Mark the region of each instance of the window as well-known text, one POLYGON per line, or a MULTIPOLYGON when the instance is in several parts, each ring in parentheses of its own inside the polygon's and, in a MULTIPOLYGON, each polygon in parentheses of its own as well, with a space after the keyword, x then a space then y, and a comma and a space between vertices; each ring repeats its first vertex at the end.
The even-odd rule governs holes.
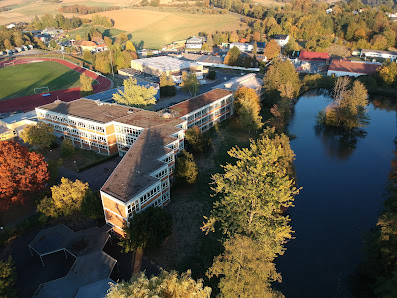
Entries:
POLYGON ((88 124, 88 129, 91 130, 95 130, 95 126, 91 124, 88 124))
POLYGON ((103 132, 104 132, 104 128, 100 126, 96 126, 96 131, 103 132))
POLYGON ((152 198, 160 192, 160 186, 158 186, 152 189, 140 198, 140 202, 141 206, 143 204, 152 198))
POLYGON ((168 169, 166 169, 156 174, 156 178, 161 179, 167 175, 168 173, 168 169))
POLYGON ((76 126, 76 121, 74 120, 69 120, 69 124, 75 126, 76 126))
POLYGON ((162 184, 162 190, 164 190, 169 187, 169 180, 165 180, 162 184))
POLYGON ((128 216, 130 217, 135 214, 136 214, 139 209, 138 205, 137 203, 139 202, 135 201, 134 202, 130 204, 127 206, 128 216))
POLYGON ((193 121, 194 117, 192 114, 191 116, 189 116, 187 120, 189 121, 187 122, 189 122, 193 121))
POLYGON ((78 122, 78 126, 84 128, 86 127, 85 123, 81 122, 78 122))

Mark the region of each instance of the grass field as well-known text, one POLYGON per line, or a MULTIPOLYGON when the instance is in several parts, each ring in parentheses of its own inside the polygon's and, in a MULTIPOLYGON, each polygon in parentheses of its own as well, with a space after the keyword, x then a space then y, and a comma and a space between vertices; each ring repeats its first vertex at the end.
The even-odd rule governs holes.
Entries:
MULTIPOLYGON (((90 30, 93 26, 87 25, 89 26, 85 26, 70 31, 67 33, 71 36, 70 37, 75 39, 76 35, 79 34, 84 40, 84 38, 88 38, 88 34, 90 30)), ((105 36, 112 38, 116 37, 116 36, 125 31, 113 28, 106 28, 99 26, 95 26, 95 28, 99 31, 105 36)))
POLYGON ((211 32, 229 30, 244 29, 246 25, 240 22, 240 17, 233 15, 197 15, 172 11, 161 11, 146 9, 125 9, 125 10, 105 12, 99 14, 111 17, 115 22, 115 28, 120 29, 132 34, 132 40, 136 43, 144 42, 143 46, 147 48, 159 48, 163 45, 173 41, 187 38, 191 36, 196 35, 200 32, 211 32))
POLYGON ((79 77, 80 79, 80 74, 58 63, 50 61, 45 62, 17 65, 0 68, 0 100, 35 94, 34 93, 34 88, 48 86, 50 91, 63 89, 80 86, 79 77))

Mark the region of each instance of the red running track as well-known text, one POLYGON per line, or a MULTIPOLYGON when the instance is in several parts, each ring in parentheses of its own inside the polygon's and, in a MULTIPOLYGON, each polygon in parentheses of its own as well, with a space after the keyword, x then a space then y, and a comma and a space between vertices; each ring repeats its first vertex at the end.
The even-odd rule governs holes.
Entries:
MULTIPOLYGON (((29 111, 39 106, 50 103, 58 99, 67 102, 80 98, 80 90, 79 86, 74 88, 65 89, 50 92, 51 95, 47 97, 43 97, 39 94, 31 95, 0 101, 0 113, 19 111, 29 111)), ((65 60, 53 58, 28 58, 26 59, 23 58, 15 60, 0 62, 0 67, 5 63, 14 62, 14 65, 46 61, 55 61, 77 72, 85 74, 98 82, 98 84, 93 85, 93 92, 96 93, 102 92, 108 89, 112 86, 112 82, 107 78, 89 70, 83 68, 65 60)))

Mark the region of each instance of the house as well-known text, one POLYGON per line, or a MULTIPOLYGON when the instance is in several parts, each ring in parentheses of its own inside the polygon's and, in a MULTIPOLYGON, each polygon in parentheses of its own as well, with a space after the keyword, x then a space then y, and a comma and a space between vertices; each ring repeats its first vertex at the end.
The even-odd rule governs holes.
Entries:
POLYGON ((182 72, 195 72, 198 79, 200 80, 204 79, 204 70, 203 66, 198 64, 194 62, 186 61, 167 56, 158 56, 154 57, 137 59, 131 61, 131 67, 133 70, 154 76, 159 77, 164 73, 171 75, 176 85, 179 85, 182 81, 182 72))
POLYGON ((397 58, 397 52, 384 51, 376 50, 362 49, 360 55, 360 57, 365 56, 363 57, 374 58, 380 58, 394 60, 397 58))
POLYGON ((233 47, 237 47, 241 52, 252 52, 254 47, 253 48, 253 44, 243 43, 230 43, 229 48, 232 49, 233 47))
POLYGON ((184 133, 187 128, 196 125, 204 132, 215 124, 233 115, 233 91, 221 89, 215 89, 172 106, 165 112, 155 112, 114 104, 109 104, 86 99, 80 99, 69 102, 58 101, 36 108, 36 112, 38 119, 52 126, 57 136, 66 138, 71 140, 75 146, 95 151, 108 155, 116 153, 124 157, 102 187, 100 191, 106 222, 112 226, 114 231, 120 235, 124 234, 122 228, 130 217, 150 206, 157 206, 162 207, 170 203, 170 185, 174 178, 175 159, 177 155, 184 147, 184 133))
POLYGON ((318 61, 322 62, 327 63, 329 62, 330 58, 329 54, 324 52, 317 52, 301 51, 299 55, 299 60, 302 61, 318 61))
POLYGON ((325 10, 326 14, 328 14, 332 13, 333 9, 331 8, 329 8, 325 10))
POLYGON ((6 26, 7 29, 11 29, 16 27, 16 24, 15 23, 11 23, 7 25, 6 26))
POLYGON ((42 31, 42 33, 50 35, 53 39, 54 38, 59 35, 63 33, 63 31, 64 30, 55 28, 51 27, 53 28, 47 28, 42 31))
POLYGON ((185 47, 185 49, 190 50, 201 50, 202 46, 205 41, 205 37, 196 37, 194 36, 186 40, 185 47))
POLYGON ((11 139, 20 135, 21 131, 22 131, 29 125, 36 125, 38 120, 35 111, 31 111, 24 113, 18 113, 2 119, 0 119, 0 140, 11 139))
POLYGON ((331 63, 328 70, 327 75, 335 75, 336 77, 343 76, 348 76, 357 77, 362 75, 366 75, 375 74, 377 70, 381 65, 380 63, 374 63, 358 61, 353 61, 338 59, 334 59, 331 63))
POLYGON ((95 51, 97 46, 98 45, 94 42, 85 40, 77 40, 74 42, 74 46, 83 52, 86 51, 95 51))
POLYGON ((277 34, 279 35, 275 35, 273 39, 275 40, 280 47, 283 47, 288 43, 289 39, 289 35, 285 35, 277 34))
POLYGON ((265 48, 266 44, 265 42, 257 42, 257 52, 259 53, 263 53, 265 48))

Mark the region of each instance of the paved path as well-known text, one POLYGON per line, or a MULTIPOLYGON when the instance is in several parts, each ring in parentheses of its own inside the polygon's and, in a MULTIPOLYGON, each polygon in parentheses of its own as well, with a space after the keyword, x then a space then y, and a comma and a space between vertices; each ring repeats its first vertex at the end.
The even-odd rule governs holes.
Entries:
MULTIPOLYGON (((58 99, 64 101, 71 101, 80 98, 80 87, 72 88, 50 92, 51 95, 47 97, 43 97, 39 94, 32 95, 0 101, 0 113, 19 111, 29 111, 39 106, 50 103, 58 99)), ((98 82, 99 83, 93 86, 93 92, 96 93, 102 92, 111 88, 113 82, 104 76, 98 74, 65 60, 53 58, 28 58, 26 59, 19 59, 2 62, 0 62, 0 67, 4 63, 14 62, 14 64, 22 64, 46 61, 55 61, 77 72, 85 74, 98 82)))

